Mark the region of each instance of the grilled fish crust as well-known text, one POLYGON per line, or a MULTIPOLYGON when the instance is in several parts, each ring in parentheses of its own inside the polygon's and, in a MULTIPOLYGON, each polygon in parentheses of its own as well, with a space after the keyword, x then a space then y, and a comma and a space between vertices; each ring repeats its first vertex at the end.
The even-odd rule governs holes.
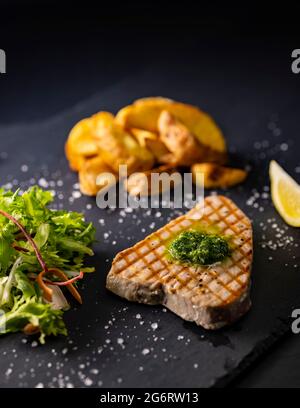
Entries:
POLYGON ((250 278, 253 252, 252 229, 250 221, 242 211, 229 199, 223 196, 210 196, 205 198, 203 205, 198 205, 184 215, 177 218, 133 246, 117 254, 107 277, 107 289, 128 300, 151 305, 161 304, 185 320, 192 321, 207 329, 217 329, 234 322, 248 311, 251 305, 249 292, 251 283, 250 278), (170 239, 185 230, 199 226, 199 222, 202 227, 215 227, 223 235, 229 237, 232 247, 231 255, 221 263, 208 266, 191 266, 171 262, 166 255, 166 248, 170 239))

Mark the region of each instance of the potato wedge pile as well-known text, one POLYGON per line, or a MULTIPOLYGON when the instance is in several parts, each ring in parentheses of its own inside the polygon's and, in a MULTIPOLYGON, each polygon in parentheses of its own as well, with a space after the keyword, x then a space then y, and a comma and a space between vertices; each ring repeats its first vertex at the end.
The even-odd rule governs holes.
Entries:
MULTIPOLYGON (((150 97, 137 100, 132 104, 121 109, 116 116, 108 112, 100 112, 78 122, 71 130, 65 146, 66 157, 72 170, 79 172, 79 180, 82 193, 88 195, 96 195, 99 190, 111 183, 106 173, 112 173, 118 178, 120 165, 127 165, 128 176, 137 172, 143 172, 148 179, 152 170, 156 172, 163 171, 167 168, 169 173, 180 167, 192 166, 193 176, 198 171, 205 172, 204 179, 208 179, 207 188, 225 187, 235 184, 244 179, 239 170, 233 174, 231 169, 222 166, 227 160, 226 142, 221 131, 210 116, 194 106, 159 97, 150 97), (210 165, 216 166, 209 173, 210 165), (231 180, 237 176, 236 183, 231 180), (232 173, 226 177, 227 171, 232 173), (213 182, 209 179, 213 176, 213 182)), ((133 186, 137 181, 129 183, 129 193, 134 194, 141 189, 133 186)))

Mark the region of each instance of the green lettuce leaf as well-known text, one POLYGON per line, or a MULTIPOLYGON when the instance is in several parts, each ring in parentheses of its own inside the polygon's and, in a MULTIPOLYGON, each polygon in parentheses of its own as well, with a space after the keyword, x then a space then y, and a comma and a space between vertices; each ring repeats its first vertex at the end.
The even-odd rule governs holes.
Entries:
MULTIPOLYGON (((46 191, 36 186, 30 188, 21 195, 19 190, 14 192, 0 189, 0 209, 15 217, 33 239, 39 250, 48 268, 58 268, 68 273, 73 273, 81 270, 85 272, 92 272, 95 268, 85 265, 85 257, 93 255, 92 245, 95 241, 95 229, 92 224, 85 221, 83 214, 61 210, 54 210, 48 207, 53 201, 52 192, 46 191)), ((41 271, 41 267, 31 245, 13 222, 0 214, 0 322, 5 322, 5 333, 23 330, 25 325, 29 323, 39 326, 41 334, 40 340, 44 342, 46 336, 51 335, 66 334, 66 330, 63 320, 63 311, 53 309, 49 303, 44 300, 35 279, 41 271)), ((66 290, 66 295, 70 293, 66 290)))
POLYGON ((4 314, 0 315, 0 334, 4 334, 23 330, 26 325, 30 323, 39 328, 40 330, 40 342, 45 344, 45 337, 51 335, 57 336, 58 334, 67 335, 67 331, 63 319, 63 311, 52 309, 50 304, 41 303, 36 301, 36 298, 29 298, 24 301, 22 297, 20 298, 15 298, 14 306, 10 311, 4 314))

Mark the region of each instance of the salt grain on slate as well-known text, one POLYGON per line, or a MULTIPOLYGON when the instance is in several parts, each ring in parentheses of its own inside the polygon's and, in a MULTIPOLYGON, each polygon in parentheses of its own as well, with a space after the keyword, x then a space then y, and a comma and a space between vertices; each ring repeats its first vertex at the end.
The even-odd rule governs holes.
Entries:
POLYGON ((34 387, 37 388, 44 388, 44 384, 40 382, 41 383, 39 383, 34 387))
POLYGON ((42 179, 41 177, 38 181, 38 185, 43 188, 48 188, 49 184, 46 180, 46 179, 42 177, 42 179))
POLYGON ((154 330, 157 330, 158 326, 158 323, 155 322, 151 324, 151 328, 154 330))
POLYGON ((27 167, 29 166, 25 164, 21 166, 21 171, 25 173, 28 172, 29 167, 27 167))
POLYGON ((80 191, 74 191, 72 192, 72 196, 75 200, 76 199, 80 198, 82 194, 81 193, 80 191))
POLYGON ((13 370, 10 368, 8 368, 5 373, 5 376, 8 377, 12 374, 13 370))
POLYGON ((280 146, 280 150, 285 152, 286 151, 287 151, 289 146, 288 145, 287 143, 282 143, 280 146))

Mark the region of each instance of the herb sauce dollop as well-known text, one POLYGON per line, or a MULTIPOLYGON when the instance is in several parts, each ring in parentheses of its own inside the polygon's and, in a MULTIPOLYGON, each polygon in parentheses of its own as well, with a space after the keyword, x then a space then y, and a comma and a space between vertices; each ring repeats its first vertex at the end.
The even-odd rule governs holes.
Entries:
POLYGON ((229 256, 231 251, 227 239, 218 234, 210 234, 205 232, 194 230, 188 230, 179 234, 168 246, 168 252, 171 258, 174 260, 195 265, 210 265, 222 261, 229 256))

